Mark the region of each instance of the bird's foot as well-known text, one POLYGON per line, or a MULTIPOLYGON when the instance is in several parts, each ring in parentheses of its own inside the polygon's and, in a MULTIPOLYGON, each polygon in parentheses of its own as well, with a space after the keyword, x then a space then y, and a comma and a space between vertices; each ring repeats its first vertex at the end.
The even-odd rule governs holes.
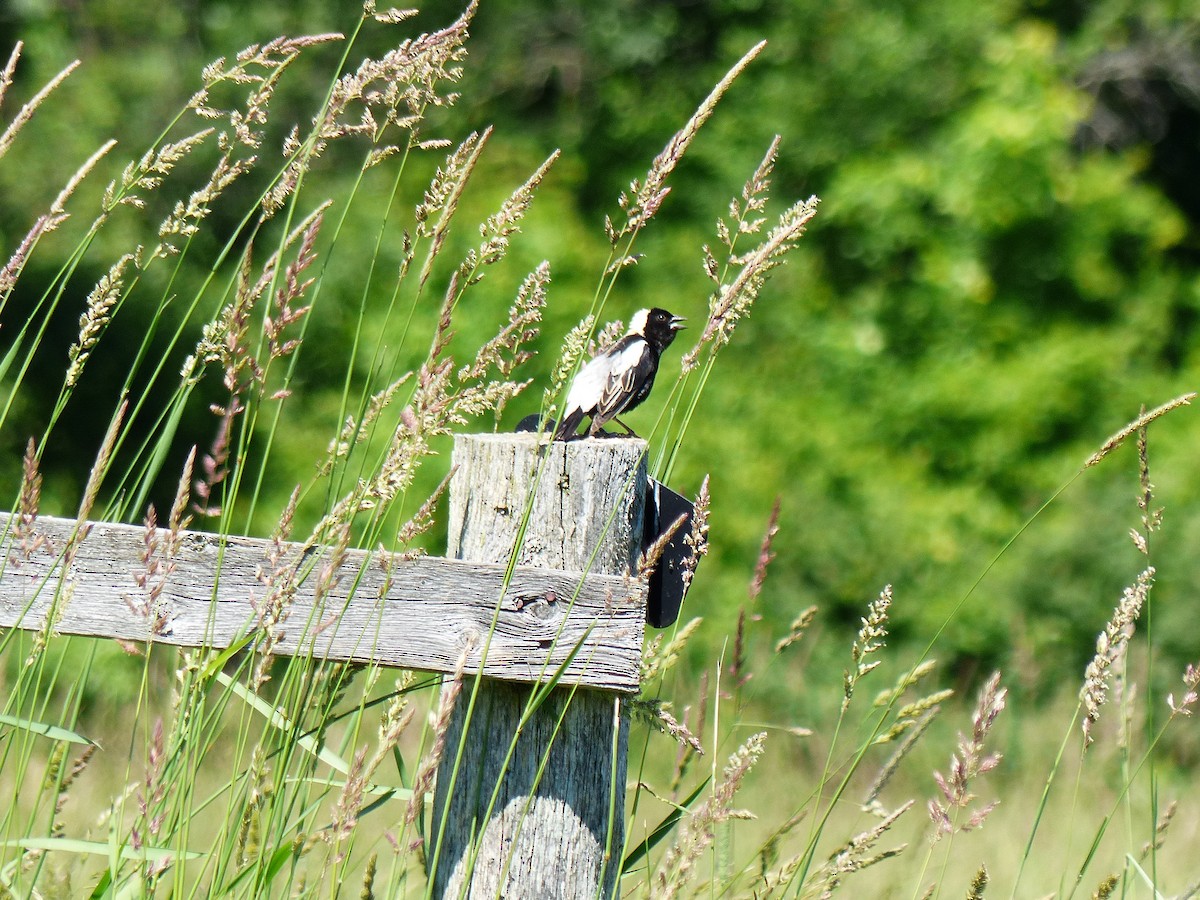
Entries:
MULTIPOLYGON (((628 425, 618 418, 614 418, 612 421, 619 425, 625 432, 624 436, 629 437, 638 438, 639 436, 628 425)), ((618 434, 613 436, 619 436, 618 434)))

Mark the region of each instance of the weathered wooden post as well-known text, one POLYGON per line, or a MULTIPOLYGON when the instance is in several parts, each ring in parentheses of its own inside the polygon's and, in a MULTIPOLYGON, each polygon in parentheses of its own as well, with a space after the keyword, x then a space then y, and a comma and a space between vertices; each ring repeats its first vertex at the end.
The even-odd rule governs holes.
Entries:
MULTIPOLYGON (((585 898, 614 896, 623 840, 628 724, 618 692, 560 685, 524 724, 521 720, 535 686, 483 679, 468 723, 471 683, 466 684, 455 710, 436 786, 432 840, 428 860, 437 859, 433 895, 451 898, 585 898), (467 739, 455 774, 455 756, 466 725, 467 739)), ((645 442, 634 439, 594 439, 550 445, 541 460, 533 434, 458 436, 454 448, 455 473, 450 486, 448 557, 490 563, 507 561, 517 539, 528 497, 534 500, 516 561, 548 569, 617 575, 635 568, 641 540, 646 486, 645 442)), ((543 614, 549 616, 570 597, 550 597, 543 614)))

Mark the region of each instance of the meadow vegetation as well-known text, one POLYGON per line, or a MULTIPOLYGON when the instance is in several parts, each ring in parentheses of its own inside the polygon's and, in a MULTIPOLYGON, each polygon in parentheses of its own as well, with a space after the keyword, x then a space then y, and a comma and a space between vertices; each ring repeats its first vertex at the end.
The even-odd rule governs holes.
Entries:
MULTIPOLYGON (((1200 808, 1194 800, 1200 653, 1193 593, 1200 485, 1195 475, 1200 199, 1181 157, 1200 118, 1200 23, 1165 3, 1060 4, 876 3, 552 4, 505 0, 404 11, 316 4, 262 9, 230 2, 148 11, 133 0, 69 12, 29 5, 5 12, 14 37, 0 86, 0 475, 11 510, 0 577, 42 552, 32 530, 40 514, 143 523, 146 568, 130 575, 128 604, 152 626, 182 528, 274 538, 240 652, 192 651, 12 630, 0 635, 0 890, 12 896, 424 896, 429 790, 466 680, 277 655, 287 621, 299 571, 284 543, 441 553, 449 439, 456 431, 506 429, 531 411, 553 415, 573 370, 641 306, 659 305, 690 318, 633 425, 648 439, 650 472, 697 499, 694 583, 678 625, 648 636, 642 692, 634 701, 622 893, 629 896, 1186 897, 1200 892, 1200 808)), ((57 603, 78 602, 81 585, 47 584, 57 603)), ((328 591, 332 567, 303 573, 328 591)))

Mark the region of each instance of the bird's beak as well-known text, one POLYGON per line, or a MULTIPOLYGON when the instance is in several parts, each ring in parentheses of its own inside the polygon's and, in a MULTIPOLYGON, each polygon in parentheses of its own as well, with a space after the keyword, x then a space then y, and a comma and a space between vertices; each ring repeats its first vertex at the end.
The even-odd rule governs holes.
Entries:
POLYGON ((670 322, 670 326, 673 331, 677 331, 685 329, 686 318, 681 316, 672 316, 670 322))

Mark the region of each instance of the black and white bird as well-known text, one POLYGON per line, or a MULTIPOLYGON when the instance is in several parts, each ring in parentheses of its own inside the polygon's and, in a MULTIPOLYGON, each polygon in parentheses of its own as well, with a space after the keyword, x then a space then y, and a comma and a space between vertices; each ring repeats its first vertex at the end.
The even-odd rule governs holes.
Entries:
POLYGON ((580 369, 569 390, 562 419, 554 434, 554 440, 570 440, 586 416, 592 418, 586 436, 595 436, 606 423, 615 420, 632 435, 633 431, 616 417, 642 404, 652 389, 663 350, 671 344, 685 320, 661 308, 641 309, 633 316, 626 334, 580 369))

